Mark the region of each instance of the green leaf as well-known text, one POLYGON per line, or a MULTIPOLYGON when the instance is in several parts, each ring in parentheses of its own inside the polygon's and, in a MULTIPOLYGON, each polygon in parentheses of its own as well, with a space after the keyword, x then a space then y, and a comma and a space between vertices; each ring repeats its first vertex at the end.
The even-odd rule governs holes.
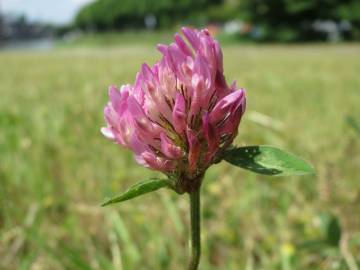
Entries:
POLYGON ((170 181, 166 179, 150 179, 138 183, 130 187, 128 190, 116 197, 107 200, 100 206, 105 206, 116 203, 122 202, 133 198, 150 192, 155 191, 161 188, 165 187, 170 186, 170 181))
POLYGON ((245 147, 232 147, 225 151, 224 159, 228 162, 234 165, 253 172, 266 175, 277 176, 302 175, 315 173, 314 168, 308 163, 302 159, 296 156, 274 147, 268 146, 247 146, 245 147))
POLYGON ((327 243, 333 246, 338 246, 341 238, 342 231, 340 223, 338 219, 335 215, 328 213, 322 213, 320 216, 320 227, 325 239, 327 243))

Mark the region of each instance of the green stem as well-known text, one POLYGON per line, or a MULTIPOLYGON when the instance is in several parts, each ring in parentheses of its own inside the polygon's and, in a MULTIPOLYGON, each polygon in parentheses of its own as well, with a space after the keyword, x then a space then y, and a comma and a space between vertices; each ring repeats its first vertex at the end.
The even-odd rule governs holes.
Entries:
POLYGON ((191 229, 191 257, 189 266, 188 270, 197 270, 199 264, 201 252, 200 228, 200 187, 194 190, 189 194, 190 196, 190 207, 191 229))

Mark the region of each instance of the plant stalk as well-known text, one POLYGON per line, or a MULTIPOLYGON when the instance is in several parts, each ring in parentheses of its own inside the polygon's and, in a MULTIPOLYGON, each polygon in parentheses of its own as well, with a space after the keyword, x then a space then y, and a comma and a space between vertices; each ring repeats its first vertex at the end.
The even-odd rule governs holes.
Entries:
POLYGON ((189 193, 190 199, 190 208, 191 230, 191 256, 188 270, 197 270, 199 264, 201 252, 201 242, 200 235, 201 231, 200 226, 200 186, 189 193))

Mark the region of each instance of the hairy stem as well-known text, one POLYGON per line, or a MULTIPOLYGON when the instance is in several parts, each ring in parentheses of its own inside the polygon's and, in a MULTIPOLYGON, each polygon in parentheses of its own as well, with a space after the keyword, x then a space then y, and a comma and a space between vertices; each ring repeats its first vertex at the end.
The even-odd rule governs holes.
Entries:
POLYGON ((195 189, 189 194, 190 196, 190 208, 191 230, 191 256, 188 270, 197 270, 199 264, 201 252, 200 228, 200 187, 199 187, 195 189))

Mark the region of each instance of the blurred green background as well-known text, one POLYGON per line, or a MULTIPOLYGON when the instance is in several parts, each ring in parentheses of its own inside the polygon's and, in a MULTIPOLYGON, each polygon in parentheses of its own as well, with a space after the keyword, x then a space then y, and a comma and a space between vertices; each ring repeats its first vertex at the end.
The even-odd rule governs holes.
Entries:
MULTIPOLYGON (((159 25, 157 30, 147 31, 139 28, 135 20, 132 27, 100 29, 74 33, 69 25, 60 30, 72 35, 52 42, 51 47, 33 49, 8 47, 0 52, 0 269, 93 269, 97 270, 118 269, 184 269, 187 261, 189 228, 188 198, 164 189, 119 205, 100 208, 103 198, 117 194, 136 182, 158 174, 136 165, 131 153, 106 140, 100 133, 100 127, 104 126, 103 109, 107 101, 107 87, 112 84, 132 83, 142 62, 153 63, 161 56, 154 47, 158 43, 169 43, 178 27, 168 28, 159 25)), ((237 80, 238 85, 247 89, 247 110, 242 121, 236 141, 237 145, 270 144, 297 154, 313 164, 317 172, 316 176, 275 178, 258 175, 221 163, 208 169, 202 191, 202 234, 203 252, 200 269, 243 269, 247 270, 268 269, 290 270, 295 269, 360 269, 360 75, 360 45, 356 43, 330 43, 255 44, 256 39, 246 40, 220 30, 219 25, 211 27, 223 46, 226 81, 237 80)), ((307 40, 307 38, 291 38, 279 41, 307 40)), ((273 29, 289 24, 285 20, 273 29)), ((199 9, 192 18, 199 18, 199 9)), ((209 5, 209 12, 217 9, 209 5)), ((275 26, 269 21, 263 24, 275 26)))
POLYGON ((80 9, 72 23, 61 30, 65 32, 73 29, 81 29, 87 31, 104 31, 124 29, 141 29, 145 27, 149 29, 166 29, 177 24, 205 25, 210 24, 214 28, 222 26, 226 33, 236 39, 274 42, 319 41, 360 40, 360 2, 356 0, 274 0, 270 1, 266 0, 165 0, 154 1, 148 0, 121 0, 97 0, 91 2, 80 9))

